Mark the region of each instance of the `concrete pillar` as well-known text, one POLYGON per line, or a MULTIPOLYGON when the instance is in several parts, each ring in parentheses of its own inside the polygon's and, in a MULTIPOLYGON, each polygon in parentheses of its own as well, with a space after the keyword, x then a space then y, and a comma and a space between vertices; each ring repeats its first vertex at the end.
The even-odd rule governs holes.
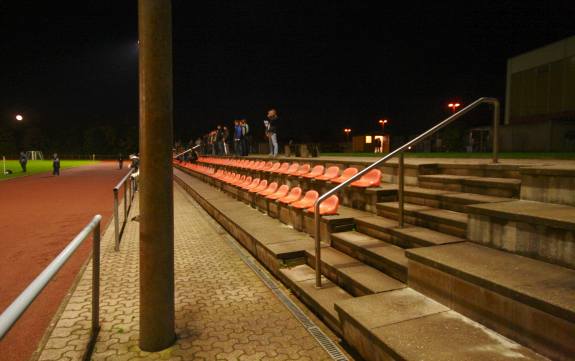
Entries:
POLYGON ((175 342, 174 320, 174 294, 173 197, 172 168, 171 161, 173 140, 172 60, 171 0, 139 0, 138 6, 139 20, 139 61, 140 137, 140 277, 140 348, 145 351, 157 351, 167 348, 175 342))

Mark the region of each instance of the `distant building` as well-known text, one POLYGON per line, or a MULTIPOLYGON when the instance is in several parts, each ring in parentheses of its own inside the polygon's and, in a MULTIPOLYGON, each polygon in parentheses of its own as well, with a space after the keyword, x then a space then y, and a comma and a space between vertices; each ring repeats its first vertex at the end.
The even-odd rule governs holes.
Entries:
POLYGON ((575 35, 568 38, 508 59, 507 72, 505 123, 501 130, 501 151, 575 151, 575 35))

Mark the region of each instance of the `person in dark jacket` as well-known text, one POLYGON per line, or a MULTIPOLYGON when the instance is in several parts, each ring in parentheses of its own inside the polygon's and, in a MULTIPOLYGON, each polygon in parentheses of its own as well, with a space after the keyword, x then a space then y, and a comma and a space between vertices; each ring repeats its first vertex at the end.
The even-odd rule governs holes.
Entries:
POLYGON ((60 174, 60 160, 57 154, 58 153, 54 153, 53 158, 53 175, 55 176, 59 176, 60 174))
POLYGON ((22 172, 26 172, 27 170, 26 171, 27 160, 28 160, 27 156, 25 152, 20 152, 20 156, 19 160, 22 170, 22 172))
POLYGON ((263 121, 266 127, 266 136, 268 137, 270 149, 270 156, 276 157, 278 153, 277 130, 277 124, 279 120, 276 109, 273 108, 268 111, 267 116, 267 120, 263 121))

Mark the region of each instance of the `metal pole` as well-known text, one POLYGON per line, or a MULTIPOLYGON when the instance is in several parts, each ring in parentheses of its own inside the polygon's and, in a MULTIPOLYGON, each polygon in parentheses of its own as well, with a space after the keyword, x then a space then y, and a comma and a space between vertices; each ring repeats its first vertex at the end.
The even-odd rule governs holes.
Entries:
POLYGON ((399 227, 402 228, 404 227, 404 154, 403 152, 399 154, 398 178, 398 190, 399 222, 399 227))
POLYGON ((322 288, 321 277, 321 256, 320 225, 320 220, 319 203, 316 203, 314 207, 315 244, 315 268, 316 284, 316 288, 322 288))
POLYGON ((500 113, 500 104, 498 100, 494 98, 493 105, 493 141, 492 139, 493 145, 493 163, 498 163, 499 141, 499 127, 500 119, 499 121, 500 113))
POLYGON ((173 141, 173 109, 171 0, 138 0, 139 24, 140 153, 141 155, 140 208, 140 333, 139 347, 144 351, 155 352, 171 346, 175 341, 174 268, 173 189, 172 151, 173 141))
POLYGON ((119 233, 119 212, 118 189, 114 187, 113 191, 114 199, 114 223, 115 245, 115 251, 119 251, 120 238, 119 233))
POLYGON ((100 274, 100 224, 98 223, 95 227, 93 231, 93 241, 92 264, 92 323, 91 336, 95 339, 99 330, 99 304, 100 274))
POLYGON ((127 194, 127 184, 128 183, 124 182, 124 189, 123 193, 124 205, 124 216, 123 223, 125 226, 125 224, 127 220, 128 211, 127 194))

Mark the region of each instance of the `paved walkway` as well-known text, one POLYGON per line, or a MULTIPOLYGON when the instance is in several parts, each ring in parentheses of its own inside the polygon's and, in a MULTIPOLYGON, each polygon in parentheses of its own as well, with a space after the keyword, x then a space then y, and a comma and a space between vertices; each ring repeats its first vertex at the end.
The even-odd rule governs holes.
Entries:
MULTIPOLYGON (((230 236, 221 228, 177 185, 174 192, 175 210, 176 329, 178 340, 173 347, 158 353, 149 353, 138 350, 138 223, 133 221, 128 224, 123 239, 120 252, 113 252, 113 228, 109 228, 103 238, 102 249, 101 289, 101 329, 92 359, 97 360, 309 360, 329 360, 329 356, 316 340, 244 262, 235 247, 230 244, 230 236)), ((86 347, 90 324, 91 264, 87 268, 39 355, 39 360, 79 360, 86 347)), ((337 338, 321 324, 322 329, 333 341, 337 338)), ((306 314, 319 325, 319 321, 305 309, 306 314)), ((137 200, 130 215, 137 214, 137 200)), ((291 300, 299 304, 291 294, 291 300)))

